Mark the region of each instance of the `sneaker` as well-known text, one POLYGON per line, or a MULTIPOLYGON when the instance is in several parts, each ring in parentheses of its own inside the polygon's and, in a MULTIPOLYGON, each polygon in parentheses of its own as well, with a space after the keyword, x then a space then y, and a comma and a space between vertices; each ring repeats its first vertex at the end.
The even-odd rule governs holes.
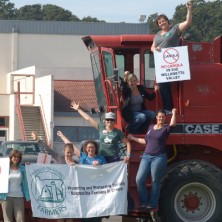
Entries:
POLYGON ((165 110, 166 115, 172 115, 172 111, 170 110, 165 110))
POLYGON ((134 208, 133 210, 134 212, 138 212, 147 211, 147 207, 146 209, 147 206, 146 205, 142 205, 138 208, 134 208))
POLYGON ((153 207, 148 205, 147 207, 146 205, 146 209, 148 212, 153 211, 157 211, 157 208, 153 207))

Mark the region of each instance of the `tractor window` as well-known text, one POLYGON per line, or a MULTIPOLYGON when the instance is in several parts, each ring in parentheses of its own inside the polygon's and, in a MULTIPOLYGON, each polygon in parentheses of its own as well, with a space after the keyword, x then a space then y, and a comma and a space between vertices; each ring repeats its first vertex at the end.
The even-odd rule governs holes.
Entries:
POLYGON ((133 63, 134 71, 133 71, 136 76, 137 76, 139 82, 140 80, 140 55, 139 54, 135 54, 133 58, 133 63))
POLYGON ((113 76, 113 72, 114 66, 113 68, 112 54, 110 52, 104 51, 102 52, 103 56, 104 64, 105 64, 106 74, 107 78, 109 78, 113 76))
POLYGON ((116 65, 119 71, 119 76, 123 78, 125 69, 125 64, 124 66, 125 62, 125 57, 122 55, 115 55, 116 61, 116 65))
POLYGON ((155 77, 155 71, 154 60, 154 56, 152 52, 147 50, 144 55, 144 59, 145 63, 144 68, 145 66, 145 87, 148 88, 152 88, 154 87, 155 77))
POLYGON ((104 107, 106 106, 105 99, 104 90, 103 92, 102 77, 101 70, 99 62, 98 52, 94 52, 96 53, 91 54, 91 61, 93 73, 94 80, 96 92, 97 100, 99 108, 100 107, 104 107))

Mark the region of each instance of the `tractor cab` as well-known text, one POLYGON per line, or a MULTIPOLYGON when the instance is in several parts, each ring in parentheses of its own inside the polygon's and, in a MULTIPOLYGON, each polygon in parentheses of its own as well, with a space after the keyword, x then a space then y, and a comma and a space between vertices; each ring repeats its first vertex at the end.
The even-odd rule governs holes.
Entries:
MULTIPOLYGON (((154 62, 154 58, 153 54, 150 50, 154 36, 150 35, 141 35, 143 36, 135 35, 123 35, 119 36, 87 36, 82 39, 90 52, 93 74, 95 85, 98 105, 101 110, 106 110, 115 112, 117 115, 117 127, 124 131, 125 124, 121 116, 121 110, 122 100, 120 88, 120 81, 123 77, 124 73, 126 70, 137 75, 139 83, 145 86, 148 91, 153 91, 155 82, 154 62)), ((157 100, 150 101, 147 105, 150 109, 156 111, 157 107, 157 100)))

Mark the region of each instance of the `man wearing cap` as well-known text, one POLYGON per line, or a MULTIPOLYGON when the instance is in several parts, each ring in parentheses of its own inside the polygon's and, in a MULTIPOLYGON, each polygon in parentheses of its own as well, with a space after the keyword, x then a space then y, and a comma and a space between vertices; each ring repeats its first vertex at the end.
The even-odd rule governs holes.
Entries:
POLYGON ((120 160, 119 153, 119 148, 118 143, 121 142, 125 143, 127 147, 127 154, 124 158, 124 162, 128 162, 130 158, 131 149, 131 145, 129 141, 125 136, 123 132, 115 127, 115 123, 116 117, 114 113, 110 112, 106 113, 105 116, 105 124, 102 124, 97 122, 80 108, 78 102, 77 104, 74 100, 71 104, 71 108, 75 110, 87 121, 95 128, 99 131, 100 139, 100 154, 104 156, 107 162, 107 163, 119 161, 120 160))

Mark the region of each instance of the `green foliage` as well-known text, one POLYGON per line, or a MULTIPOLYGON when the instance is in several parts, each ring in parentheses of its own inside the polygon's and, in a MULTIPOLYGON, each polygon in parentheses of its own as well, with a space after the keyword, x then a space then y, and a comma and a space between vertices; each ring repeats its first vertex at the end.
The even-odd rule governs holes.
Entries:
POLYGON ((158 15, 156 12, 155 14, 151 14, 148 18, 147 21, 149 25, 151 35, 152 34, 158 33, 157 32, 159 29, 157 25, 156 24, 156 20, 158 16, 158 15))
MULTIPOLYGON (((222 0, 211 1, 199 0, 192 0, 192 17, 193 17, 191 26, 184 32, 191 34, 190 35, 189 40, 192 41, 211 41, 215 38, 220 35, 222 35, 222 0)), ((176 24, 185 21, 186 17, 186 7, 184 4, 176 7, 175 12, 171 21, 171 25, 176 24)), ((155 23, 155 18, 158 16, 156 12, 155 14, 150 15, 149 19, 148 17, 148 21, 152 33, 156 33, 157 29, 155 28, 156 24, 155 23)))
POLYGON ((81 21, 76 15, 72 15, 72 18, 71 16, 70 21, 77 22, 81 21))
POLYGON ((4 20, 15 19, 16 19, 16 7, 15 9, 14 4, 9 2, 9 0, 0 0, 0 19, 4 20))
POLYGON ((42 9, 40 4, 35 4, 33 5, 26 5, 22 7, 18 10, 17 11, 16 16, 17 14, 17 20, 42 20, 42 9))
POLYGON ((55 21, 72 21, 73 17, 71 11, 67 10, 64 9, 55 5, 47 4, 48 5, 43 5, 42 9, 42 13, 43 15, 42 20, 55 21))
POLYGON ((26 5, 18 9, 15 8, 13 3, 10 3, 9 0, 0 0, 0 19, 9 20, 35 20, 56 21, 69 21, 78 22, 82 21, 87 22, 105 22, 105 21, 90 17, 91 16, 85 17, 81 20, 77 16, 72 14, 72 12, 61 7, 54 5, 50 4, 42 5, 40 4, 26 5))
POLYGON ((84 17, 82 20, 82 22, 106 22, 103 20, 98 20, 98 19, 94 17, 88 16, 89 17, 84 17))

